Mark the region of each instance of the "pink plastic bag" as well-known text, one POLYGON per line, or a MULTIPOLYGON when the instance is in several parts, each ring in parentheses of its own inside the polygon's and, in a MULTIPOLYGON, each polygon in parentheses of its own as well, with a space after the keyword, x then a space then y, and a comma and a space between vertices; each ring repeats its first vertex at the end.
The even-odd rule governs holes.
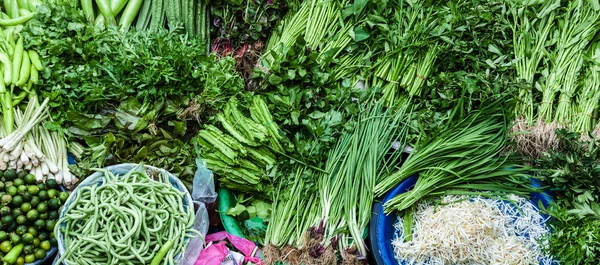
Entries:
POLYGON ((220 242, 222 241, 227 240, 238 250, 245 256, 244 262, 251 262, 258 265, 262 265, 260 258, 260 251, 254 243, 246 239, 235 236, 223 231, 208 235, 205 237, 206 242, 219 242, 208 247, 201 251, 195 264, 193 265, 221 265, 224 258, 228 255, 229 251, 226 246, 226 242, 220 242))

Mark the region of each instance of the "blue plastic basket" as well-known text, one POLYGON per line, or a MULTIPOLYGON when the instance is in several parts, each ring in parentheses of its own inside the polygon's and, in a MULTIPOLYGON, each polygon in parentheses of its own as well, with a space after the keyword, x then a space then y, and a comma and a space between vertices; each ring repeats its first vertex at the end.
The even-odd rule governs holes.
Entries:
MULTIPOLYGON (((148 174, 150 176, 157 176, 157 174, 167 173, 171 185, 180 191, 184 192, 183 204, 185 211, 193 208, 193 202, 190 193, 182 182, 177 177, 165 170, 157 168, 152 166, 144 165, 144 169, 148 174)), ((75 198, 81 187, 94 185, 99 186, 104 180, 104 174, 101 172, 95 172, 80 183, 76 189, 71 193, 59 215, 62 218, 75 198)), ((137 164, 129 163, 107 166, 105 169, 116 175, 124 175, 139 165, 137 164)), ((63 241, 63 235, 60 231, 56 236, 57 238, 59 255, 65 252, 63 241)), ((181 252, 175 256, 175 261, 183 257, 181 252)), ((54 265, 58 258, 58 254, 53 263, 54 265)), ((190 240, 187 238, 183 241, 186 243, 190 240)))
MULTIPOLYGON (((387 215, 384 212, 383 204, 400 194, 408 191, 413 188, 418 178, 419 177, 415 175, 403 181, 396 187, 385 194, 381 202, 374 203, 372 219, 370 225, 370 241, 376 263, 380 265, 407 265, 403 262, 399 264, 394 256, 394 251, 391 243, 397 233, 393 225, 397 222, 397 216, 395 212, 393 212, 387 215)), ((541 202, 544 207, 547 207, 552 201, 551 197, 546 193, 532 193, 531 200, 534 205, 538 206, 538 201, 541 202)), ((539 187, 538 182, 533 182, 533 186, 539 187)))

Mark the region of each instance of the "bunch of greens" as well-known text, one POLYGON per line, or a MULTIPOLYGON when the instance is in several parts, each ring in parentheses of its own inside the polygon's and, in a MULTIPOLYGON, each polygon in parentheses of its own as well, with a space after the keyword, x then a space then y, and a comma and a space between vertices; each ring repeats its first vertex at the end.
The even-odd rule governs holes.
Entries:
POLYGON ((430 138, 424 136, 397 172, 383 176, 375 188, 376 195, 380 196, 411 176, 418 174, 419 177, 413 189, 397 196, 384 204, 385 212, 408 210, 419 200, 432 196, 439 196, 447 194, 480 194, 485 193, 496 196, 502 196, 508 194, 526 195, 533 190, 525 173, 528 169, 521 166, 511 158, 502 154, 508 139, 507 123, 510 119, 506 112, 512 106, 507 94, 503 94, 496 99, 484 103, 483 107, 447 124, 442 133, 430 138))
POLYGON ((561 264, 598 264, 600 260, 600 246, 597 239, 600 235, 600 205, 598 201, 600 197, 600 143, 598 139, 592 138, 586 141, 582 141, 579 134, 565 129, 559 129, 555 132, 559 139, 559 147, 547 153, 535 161, 537 169, 536 174, 543 181, 554 195, 557 202, 547 209, 548 214, 552 216, 550 223, 553 231, 548 237, 543 239, 548 241, 548 247, 546 251, 558 259, 561 264))
POLYGON ((536 161, 536 164, 539 169, 537 175, 551 187, 551 191, 555 192, 558 200, 570 202, 576 201, 577 197, 587 192, 591 193, 596 201, 600 196, 600 141, 597 139, 592 139, 588 141, 580 141, 580 134, 564 129, 558 129, 556 132, 559 139, 559 146, 557 150, 553 150, 547 153, 536 161))
POLYGON ((179 34, 177 30, 136 31, 122 32, 115 29, 98 30, 86 23, 81 13, 73 6, 48 4, 38 8, 40 14, 24 28, 22 34, 26 40, 25 46, 38 52, 47 65, 42 74, 40 93, 51 100, 50 107, 55 122, 68 130, 73 139, 85 140, 91 149, 82 151, 82 165, 86 167, 96 167, 124 161, 141 162, 162 167, 186 178, 192 176, 193 163, 188 152, 187 140, 196 132, 198 122, 210 116, 243 88, 243 80, 235 72, 235 61, 230 58, 218 58, 205 54, 206 46, 202 41, 179 34))
POLYGON ((555 205, 547 211, 552 217, 549 221, 552 232, 540 240, 547 242, 544 251, 553 255, 561 264, 568 265, 594 265, 600 263, 600 241, 597 240, 600 235, 600 219, 596 218, 581 218, 571 213, 567 207, 555 205))

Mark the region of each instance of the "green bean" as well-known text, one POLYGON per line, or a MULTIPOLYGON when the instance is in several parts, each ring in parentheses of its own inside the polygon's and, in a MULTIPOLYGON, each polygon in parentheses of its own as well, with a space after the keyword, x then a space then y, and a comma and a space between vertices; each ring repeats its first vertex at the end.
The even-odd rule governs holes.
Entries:
POLYGON ((198 233, 191 228, 194 222, 193 208, 189 206, 183 206, 183 199, 184 193, 175 189, 168 181, 168 176, 163 174, 158 176, 156 180, 151 179, 145 172, 137 171, 138 167, 120 177, 104 170, 104 176, 99 186, 80 187, 73 202, 57 225, 56 232, 61 231, 64 236, 63 241, 67 251, 60 257, 67 264, 148 264, 155 256, 163 244, 169 241, 175 242, 174 247, 165 253, 163 264, 173 264, 176 254, 185 252, 184 240, 198 233))

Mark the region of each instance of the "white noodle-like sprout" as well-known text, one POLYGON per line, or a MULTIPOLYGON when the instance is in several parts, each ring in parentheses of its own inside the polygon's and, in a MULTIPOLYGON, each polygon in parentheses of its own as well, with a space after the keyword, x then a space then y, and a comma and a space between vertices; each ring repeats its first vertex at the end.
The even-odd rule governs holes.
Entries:
POLYGON ((481 197, 468 198, 463 196, 454 196, 448 195, 441 199, 442 205, 435 205, 430 202, 424 202, 416 205, 412 226, 413 232, 411 241, 405 242, 403 235, 403 219, 400 217, 395 227, 398 233, 392 243, 397 261, 403 261, 408 265, 527 265, 538 264, 549 265, 554 263, 552 258, 544 255, 538 239, 550 232, 544 223, 548 220, 542 216, 531 202, 518 196, 509 196, 510 202, 481 197))

